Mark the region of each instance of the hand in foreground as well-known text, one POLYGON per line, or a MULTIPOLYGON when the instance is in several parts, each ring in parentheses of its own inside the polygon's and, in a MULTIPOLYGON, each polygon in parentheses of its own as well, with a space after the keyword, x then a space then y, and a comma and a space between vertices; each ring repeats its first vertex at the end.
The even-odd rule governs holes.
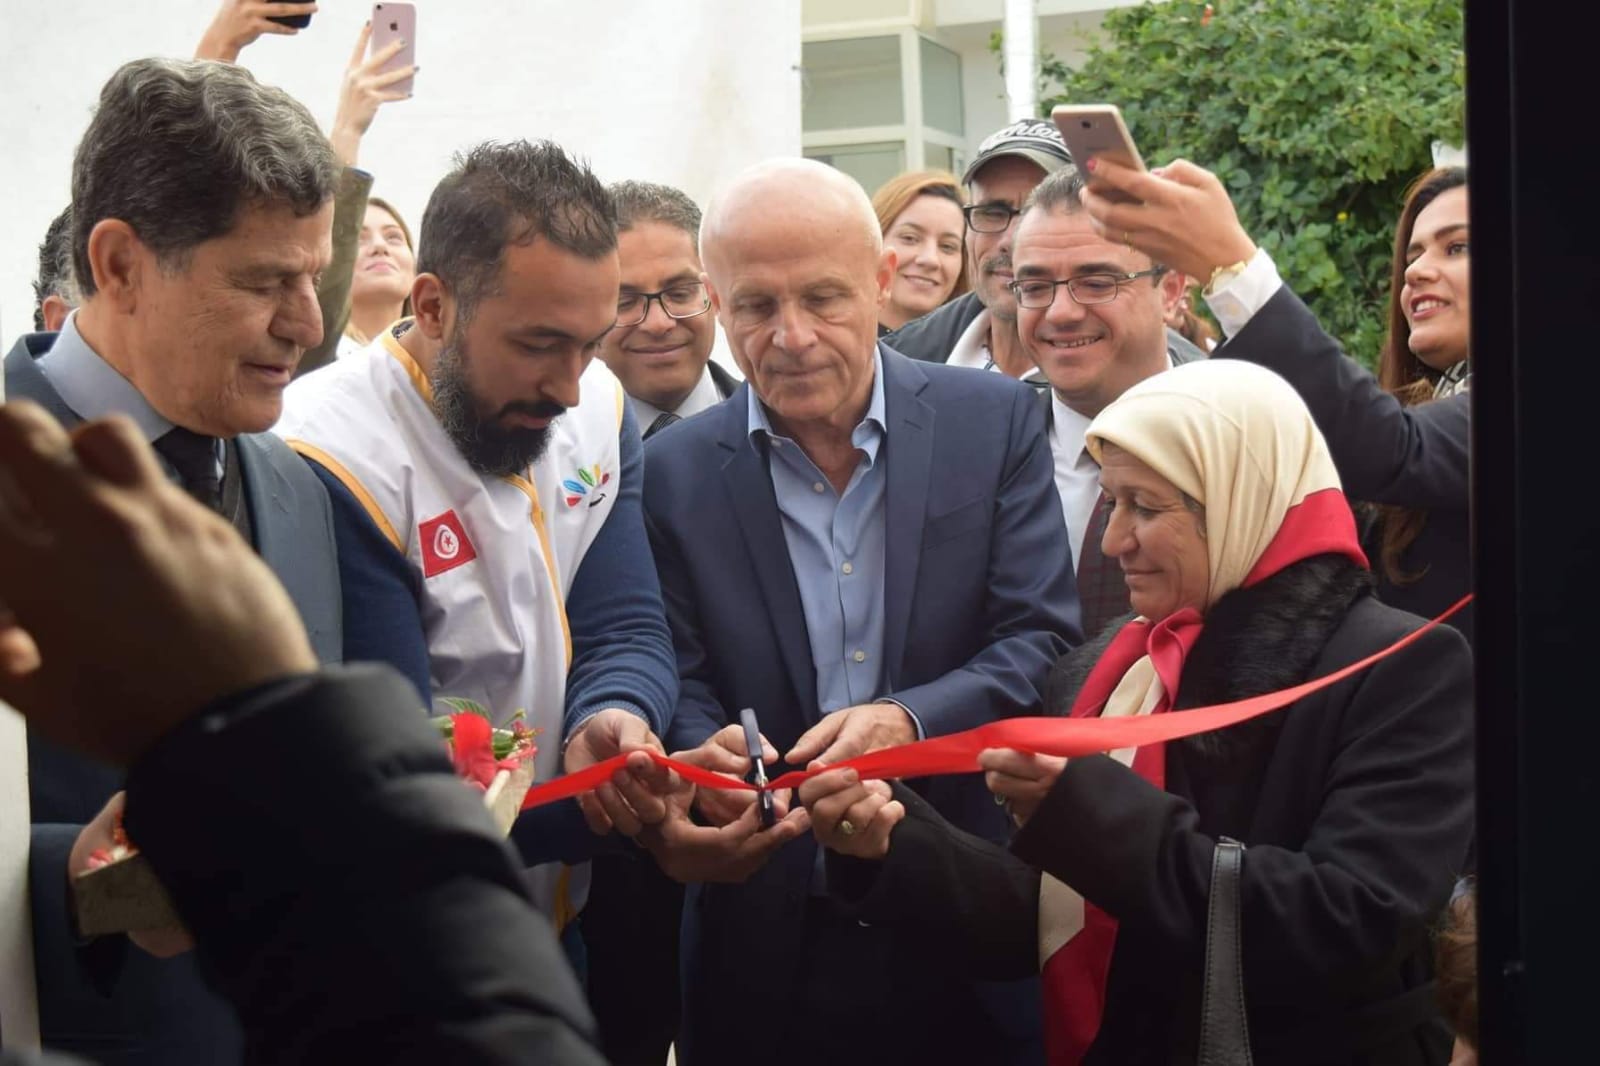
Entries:
MULTIPOLYGON (((110 851, 117 842, 115 828, 124 808, 125 794, 119 790, 93 820, 81 830, 71 850, 68 861, 69 884, 75 889, 77 875, 99 867, 104 862, 95 856, 95 852, 110 851)), ((180 926, 130 931, 127 935, 136 946, 158 958, 168 958, 193 949, 194 943, 188 931, 180 926)))
POLYGON ((1018 826, 1024 825, 1033 815, 1067 764, 1067 758, 1024 753, 1009 749, 986 749, 979 754, 979 765, 985 772, 985 784, 998 800, 1003 800, 1007 811, 1018 826))
POLYGON ((299 28, 271 21, 272 18, 315 14, 318 9, 317 3, 279 2, 275 0, 222 0, 217 12, 197 47, 194 58, 236 62, 240 52, 264 34, 294 35, 300 32, 299 28))
POLYGON ((404 42, 396 39, 369 57, 365 54, 371 37, 371 21, 364 24, 344 75, 339 102, 329 140, 341 162, 346 166, 356 166, 361 141, 383 103, 407 99, 411 93, 391 91, 390 87, 414 75, 418 68, 411 65, 384 72, 381 67, 403 49, 404 42))
MULTIPOLYGON (((723 728, 698 747, 673 754, 674 758, 702 768, 744 780, 754 766, 748 754, 742 726, 736 723, 723 728)), ((726 826, 738 821, 755 802, 757 794, 751 790, 735 789, 722 790, 699 786, 695 794, 694 805, 704 819, 717 826, 726 826)), ((761 761, 768 766, 777 761, 777 751, 763 735, 761 761)), ((783 795, 774 794, 777 816, 782 819, 787 811, 787 800, 783 795)))
POLYGON ((128 765, 179 722, 215 699, 263 682, 314 670, 317 664, 295 608, 270 570, 229 525, 167 481, 133 423, 120 416, 80 426, 71 437, 43 409, 24 401, 0 406, 0 600, 12 613, 0 633, 0 697, 18 709, 43 736, 114 765, 128 765))
POLYGON ((876 750, 916 742, 917 728, 906 710, 895 703, 872 703, 847 708, 823 716, 822 720, 802 735, 785 757, 787 763, 815 768, 815 764, 832 765, 876 750))
POLYGON ((882 781, 861 781, 855 769, 846 768, 818 774, 801 785, 799 798, 811 815, 813 833, 820 844, 841 854, 872 860, 882 859, 888 851, 892 829, 907 815, 904 805, 893 799, 891 785, 882 781))
POLYGON ((1183 159, 1145 174, 1098 157, 1090 161, 1093 167, 1083 197, 1085 209, 1107 240, 1127 243, 1162 264, 1207 284, 1216 269, 1252 258, 1256 247, 1240 224, 1233 204, 1221 182, 1211 173, 1183 159), (1141 202, 1120 204, 1101 195, 1107 188, 1123 191, 1141 202))
MULTIPOLYGON (((805 833, 811 826, 809 815, 802 807, 787 811, 771 829, 762 829, 758 805, 749 801, 740 815, 730 823, 716 827, 697 826, 688 815, 697 786, 682 781, 668 798, 668 815, 659 825, 649 826, 635 839, 649 851, 666 875, 681 882, 742 882, 762 867, 776 849, 805 833)), ((777 798, 779 812, 787 810, 788 795, 777 798)))
POLYGON ((608 708, 586 719, 568 739, 563 758, 563 770, 570 774, 620 754, 631 754, 625 770, 614 773, 611 782, 601 784, 594 792, 579 796, 579 804, 589 828, 599 836, 614 829, 630 837, 636 836, 643 825, 661 821, 666 815, 664 796, 671 789, 673 774, 642 753, 649 748, 661 753, 663 747, 642 718, 626 709, 608 708))

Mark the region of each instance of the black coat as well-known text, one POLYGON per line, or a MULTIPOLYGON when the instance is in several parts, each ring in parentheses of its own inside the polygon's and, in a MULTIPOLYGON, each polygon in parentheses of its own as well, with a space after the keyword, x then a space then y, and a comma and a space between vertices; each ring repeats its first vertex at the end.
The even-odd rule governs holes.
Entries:
MULTIPOLYGON (((1378 573, 1378 595, 1386 603, 1431 619, 1472 589, 1469 516, 1470 398, 1465 392, 1443 400, 1407 407, 1381 388, 1374 376, 1346 355, 1293 292, 1284 285, 1244 328, 1214 352, 1215 358, 1239 358, 1267 367, 1287 379, 1305 401, 1327 442, 1345 490, 1353 500, 1427 510, 1423 530, 1401 556, 1400 568, 1409 579, 1396 583, 1381 571, 1378 535, 1368 536, 1364 545, 1378 573)), ((1469 605, 1449 623, 1472 639, 1473 608, 1469 605)))
MULTIPOLYGON (((1087 1062, 1152 1065, 1191 1061, 1196 1042, 1210 865, 1215 838, 1224 834, 1247 844, 1241 896, 1245 985, 1257 1063, 1381 1065, 1445 1063, 1450 1041, 1432 1003, 1429 926, 1447 899, 1466 852, 1472 824, 1471 655, 1459 634, 1442 627, 1373 667, 1262 719, 1167 746, 1167 791, 1158 790, 1106 755, 1072 759, 1009 852, 952 828, 905 789, 896 790, 909 809, 882 864, 829 856, 830 890, 864 921, 894 926, 910 943, 932 944, 928 965, 952 965, 982 976, 1005 977, 1036 968, 1039 869, 1069 884, 1120 921, 1102 1027, 1087 1062)), ((1383 605, 1367 593, 1369 577, 1343 560, 1321 556, 1219 600, 1186 663, 1177 709, 1257 695, 1332 672, 1419 628, 1421 620, 1383 605)), ((1110 634, 1062 659, 1053 677, 1050 707, 1064 713, 1110 634)))
POLYGON ((591 1043, 592 1023, 551 927, 529 899, 514 854, 486 816, 480 797, 456 779, 438 735, 419 712, 415 690, 388 666, 362 664, 262 685, 211 705, 158 741, 127 775, 126 823, 196 939, 198 957, 216 987, 238 1011, 249 1063, 552 1063, 597 1066, 603 1061, 591 1043))

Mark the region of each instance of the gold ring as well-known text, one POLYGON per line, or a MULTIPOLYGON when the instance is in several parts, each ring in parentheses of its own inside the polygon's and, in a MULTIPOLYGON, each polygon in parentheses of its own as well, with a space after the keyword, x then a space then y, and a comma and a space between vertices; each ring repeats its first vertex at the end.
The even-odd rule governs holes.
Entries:
POLYGON ((847 837, 854 835, 857 829, 852 822, 847 819, 842 819, 838 824, 839 833, 847 837))

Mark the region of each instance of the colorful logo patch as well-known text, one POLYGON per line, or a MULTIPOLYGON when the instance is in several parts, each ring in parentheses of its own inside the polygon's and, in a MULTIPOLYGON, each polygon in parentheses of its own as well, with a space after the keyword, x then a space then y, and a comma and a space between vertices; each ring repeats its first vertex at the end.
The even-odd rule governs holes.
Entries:
POLYGON ((476 550, 469 539, 459 518, 452 509, 421 523, 418 528, 424 577, 431 578, 467 563, 477 558, 476 550))
POLYGON ((607 494, 601 489, 611 481, 611 474, 602 470, 598 463, 586 468, 579 468, 574 478, 564 479, 561 484, 565 494, 565 504, 570 508, 576 508, 581 503, 587 501, 587 506, 594 507, 604 500, 607 494))

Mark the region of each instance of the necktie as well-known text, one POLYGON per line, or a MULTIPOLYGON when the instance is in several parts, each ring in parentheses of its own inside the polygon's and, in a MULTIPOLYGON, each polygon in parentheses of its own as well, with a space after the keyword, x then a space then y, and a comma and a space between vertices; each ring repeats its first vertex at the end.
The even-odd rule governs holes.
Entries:
POLYGON ((667 426, 681 420, 680 416, 670 412, 664 412, 654 419, 641 438, 647 439, 667 426))
POLYGON ((1093 639, 1113 619, 1130 610, 1127 586, 1118 561, 1104 557, 1101 546, 1109 516, 1103 498, 1098 500, 1089 517, 1080 551, 1076 576, 1085 639, 1093 639))
POLYGON ((153 443, 155 449, 177 473, 182 487, 194 498, 215 512, 222 513, 221 476, 217 459, 216 438, 202 435, 181 427, 175 427, 153 443))

